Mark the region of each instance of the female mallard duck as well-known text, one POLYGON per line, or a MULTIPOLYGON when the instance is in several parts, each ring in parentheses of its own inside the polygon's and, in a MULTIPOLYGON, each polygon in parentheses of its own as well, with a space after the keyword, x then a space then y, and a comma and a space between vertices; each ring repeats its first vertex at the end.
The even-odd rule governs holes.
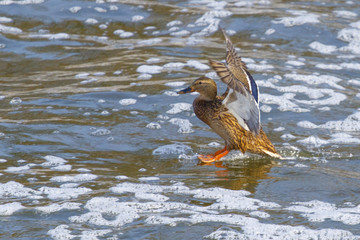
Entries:
POLYGON ((216 161, 228 154, 232 150, 240 150, 244 153, 247 151, 258 154, 263 154, 277 158, 281 157, 267 137, 260 124, 260 115, 258 99, 259 93, 257 85, 247 69, 245 64, 237 54, 230 40, 223 30, 227 45, 226 60, 226 64, 210 60, 209 63, 223 82, 227 85, 227 91, 221 96, 217 96, 217 86, 213 79, 205 77, 201 77, 197 79, 187 88, 178 92, 179 94, 183 94, 191 92, 198 92, 199 96, 194 100, 193 105, 194 111, 197 117, 212 128, 225 142, 225 147, 211 155, 199 155, 198 158, 203 162, 207 163, 216 161))

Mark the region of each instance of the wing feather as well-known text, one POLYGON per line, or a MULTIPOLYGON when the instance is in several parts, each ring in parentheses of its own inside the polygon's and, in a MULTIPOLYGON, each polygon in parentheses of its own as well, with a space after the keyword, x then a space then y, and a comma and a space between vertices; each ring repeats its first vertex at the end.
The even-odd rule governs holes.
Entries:
POLYGON ((260 130, 260 114, 258 102, 258 88, 254 80, 248 71, 245 64, 237 54, 230 40, 227 36, 224 30, 223 31, 226 41, 227 47, 226 60, 226 64, 220 62, 209 60, 210 64, 220 78, 229 88, 224 96, 222 103, 228 110, 228 112, 235 116, 238 122, 243 128, 256 134, 259 134, 260 130))

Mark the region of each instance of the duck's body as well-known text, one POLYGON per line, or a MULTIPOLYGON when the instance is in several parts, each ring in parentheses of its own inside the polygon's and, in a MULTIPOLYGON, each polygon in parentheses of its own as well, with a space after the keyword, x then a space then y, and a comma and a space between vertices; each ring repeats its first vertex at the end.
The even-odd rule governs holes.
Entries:
POLYGON ((223 157, 231 150, 239 150, 244 153, 247 151, 258 154, 263 154, 279 158, 280 156, 262 129, 260 122, 260 114, 258 102, 258 97, 259 93, 256 83, 248 71, 245 65, 237 55, 231 42, 224 32, 227 44, 226 65, 222 63, 210 60, 210 64, 215 70, 222 81, 227 84, 228 88, 222 96, 217 96, 217 87, 215 82, 211 79, 206 77, 202 77, 194 81, 191 86, 179 92, 180 94, 197 91, 201 94, 194 100, 193 105, 194 111, 197 117, 212 128, 225 142, 225 148, 211 155, 199 155, 199 159, 204 162, 211 162, 216 161, 223 157))

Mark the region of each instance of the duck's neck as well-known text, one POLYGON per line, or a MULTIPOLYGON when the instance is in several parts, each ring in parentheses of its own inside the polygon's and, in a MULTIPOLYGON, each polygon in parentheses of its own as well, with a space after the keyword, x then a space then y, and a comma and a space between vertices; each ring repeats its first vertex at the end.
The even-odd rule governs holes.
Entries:
POLYGON ((209 101, 214 101, 216 98, 217 94, 217 90, 216 89, 213 91, 209 91, 205 93, 200 93, 200 94, 197 98, 198 100, 209 101))

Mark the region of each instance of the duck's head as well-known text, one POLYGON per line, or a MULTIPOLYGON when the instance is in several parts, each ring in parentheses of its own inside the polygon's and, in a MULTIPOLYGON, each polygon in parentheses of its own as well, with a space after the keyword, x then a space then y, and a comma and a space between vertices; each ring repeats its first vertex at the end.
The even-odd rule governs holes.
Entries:
POLYGON ((217 94, 217 87, 215 81, 207 77, 201 77, 197 79, 188 87, 178 92, 178 94, 184 94, 192 92, 197 92, 200 94, 198 98, 208 101, 212 101, 216 98, 217 94))

